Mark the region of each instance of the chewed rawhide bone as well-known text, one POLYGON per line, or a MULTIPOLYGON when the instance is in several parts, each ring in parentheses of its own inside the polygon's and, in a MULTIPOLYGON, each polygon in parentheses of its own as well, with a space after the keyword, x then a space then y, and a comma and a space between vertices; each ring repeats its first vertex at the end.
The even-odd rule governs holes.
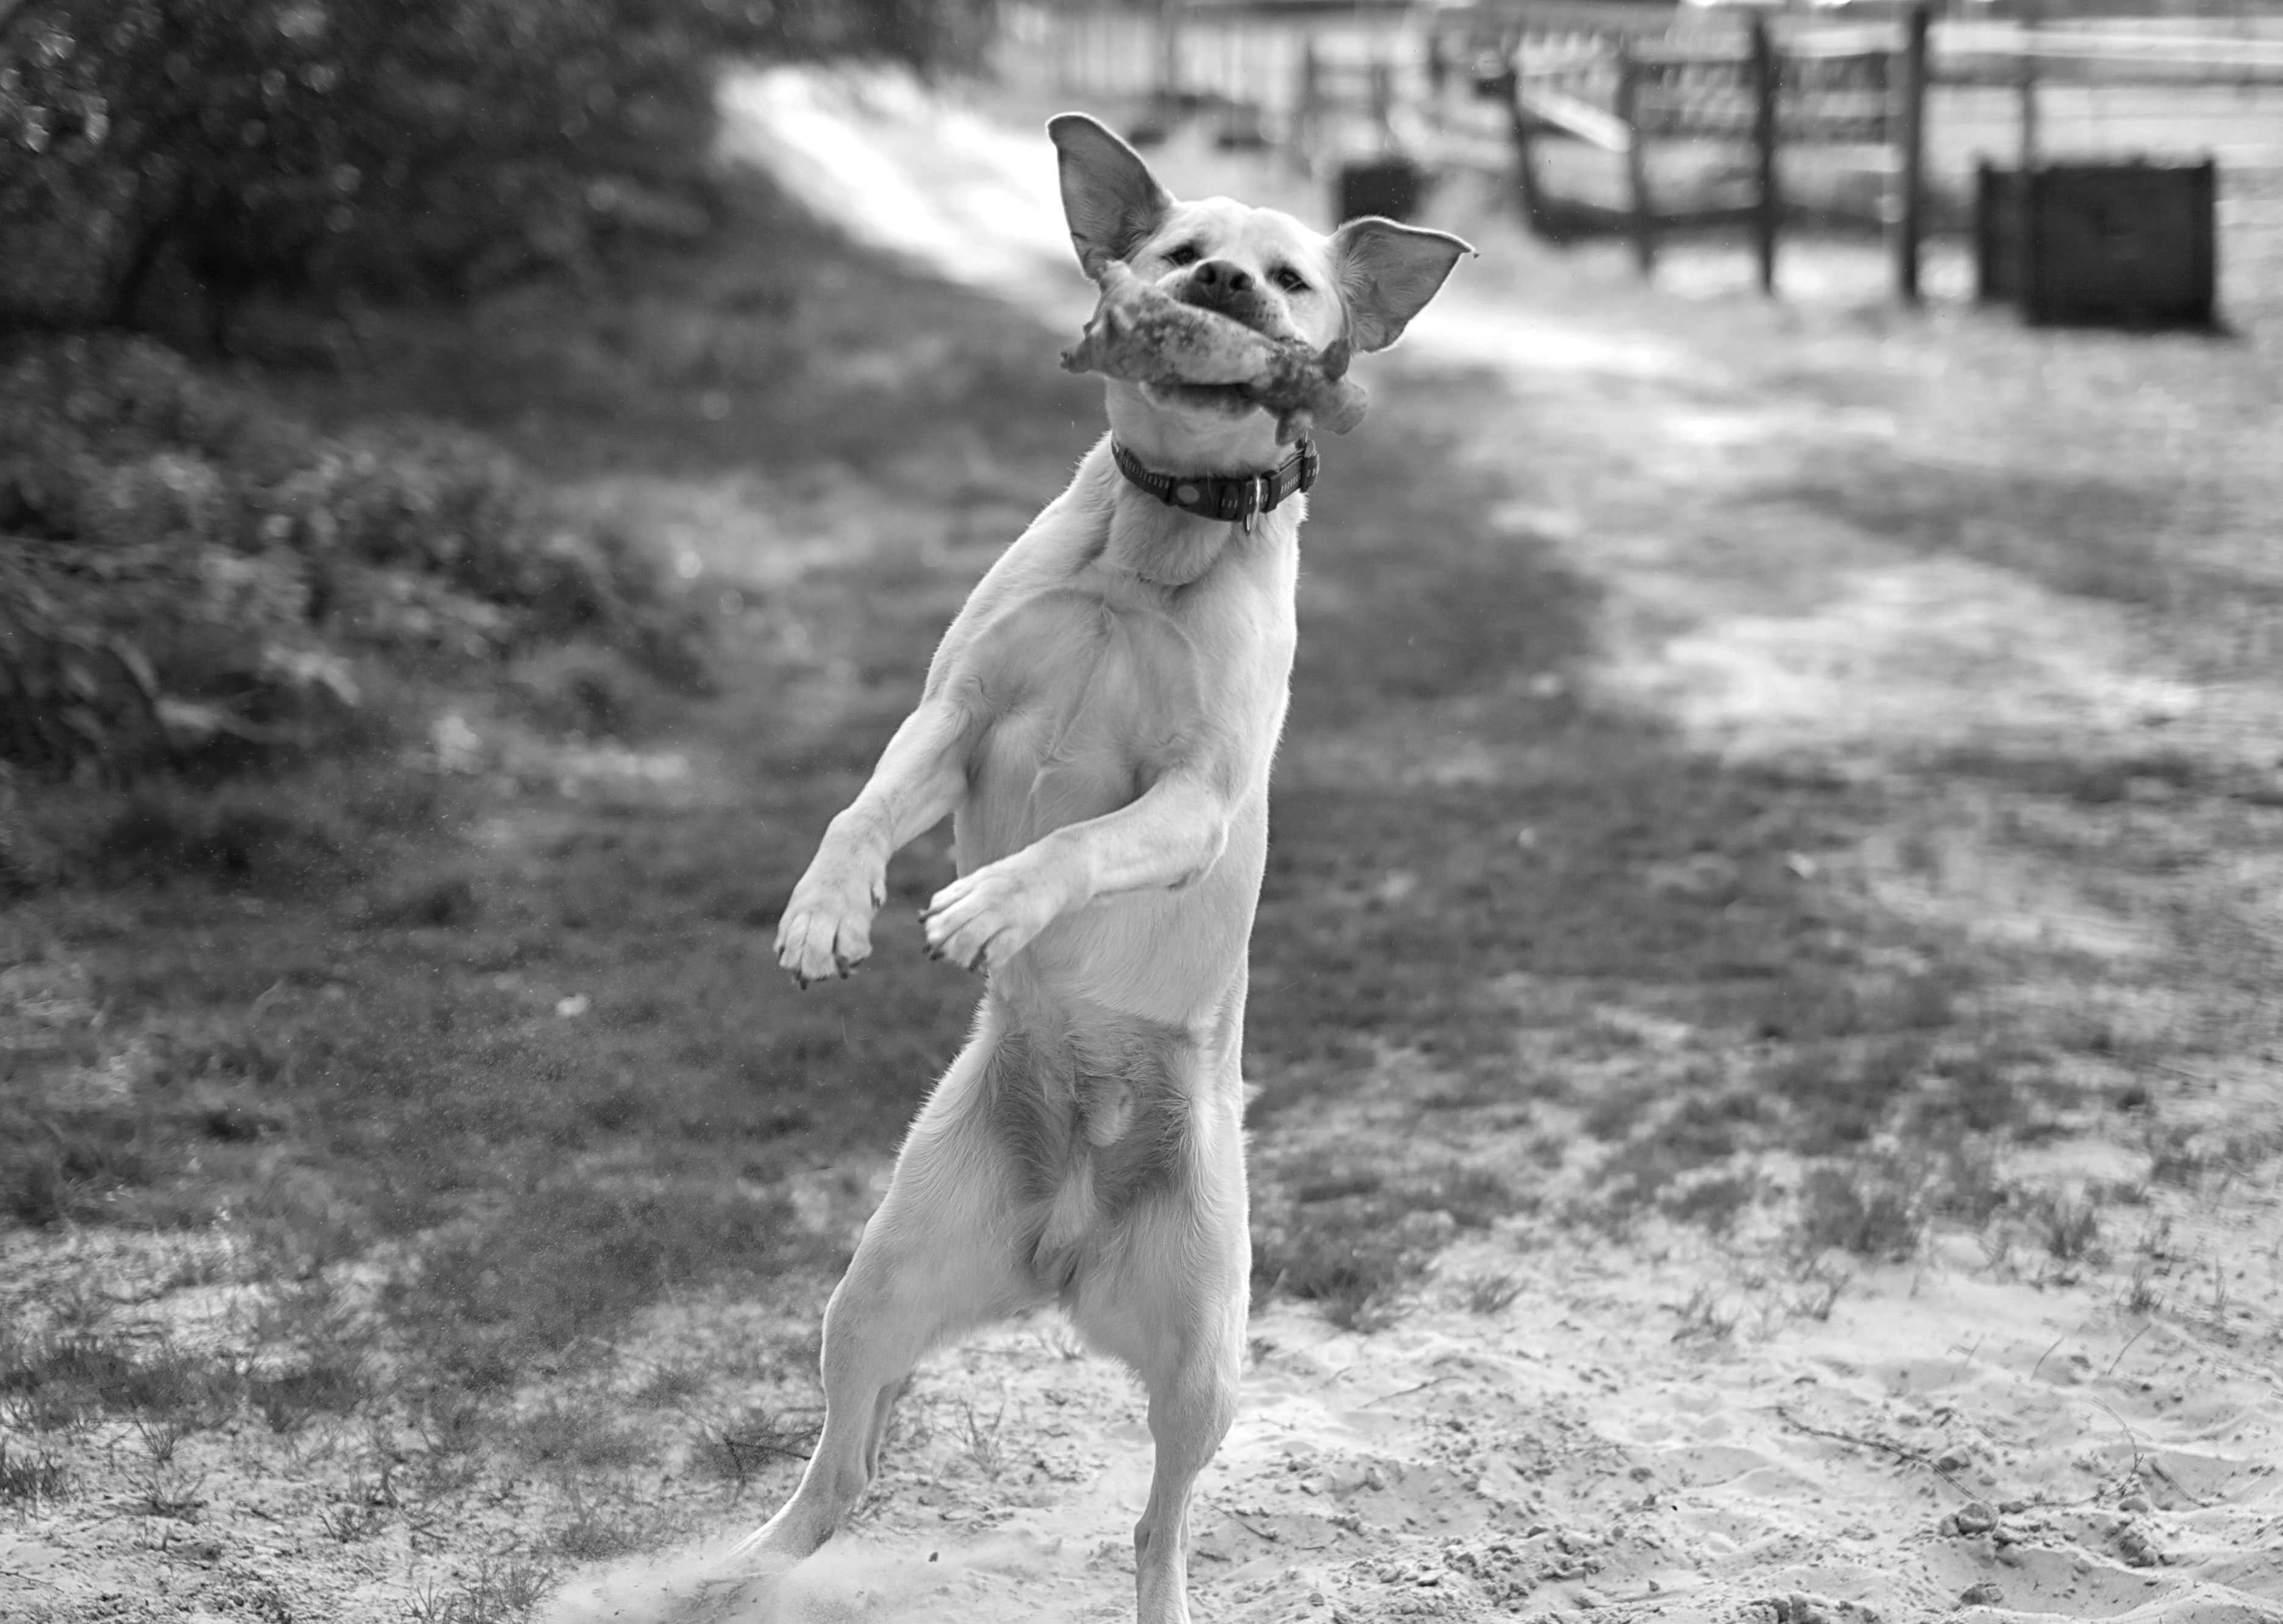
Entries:
POLYGON ((1365 388, 1344 377, 1351 352, 1344 340, 1319 354, 1299 341, 1274 339, 1228 317, 1178 300, 1138 276, 1122 261, 1105 262, 1098 276, 1101 299, 1079 343, 1061 356, 1063 368, 1074 373, 1096 372, 1129 382, 1161 386, 1229 387, 1278 418, 1278 441, 1288 444, 1310 433, 1312 425, 1344 434, 1362 420, 1369 400, 1365 388))

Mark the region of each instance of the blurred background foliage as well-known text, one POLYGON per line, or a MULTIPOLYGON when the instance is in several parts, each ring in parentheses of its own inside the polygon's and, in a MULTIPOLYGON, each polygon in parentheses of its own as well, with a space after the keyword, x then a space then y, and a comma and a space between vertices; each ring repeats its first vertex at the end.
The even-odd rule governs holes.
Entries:
POLYGON ((480 289, 541 268, 581 265, 613 234, 629 229, 693 235, 705 228, 704 164, 713 128, 712 74, 725 56, 877 55, 928 68, 970 63, 988 35, 991 0, 19 0, 0 3, 0 230, 12 248, 0 265, 0 315, 57 324, 129 322, 158 274, 173 268, 200 287, 214 322, 245 292, 262 288, 391 293, 480 289))
POLYGON ((972 65, 989 36, 988 0, 0 0, 0 826, 11 770, 120 782, 155 769, 261 762, 384 733, 391 704, 374 697, 443 664, 514 660, 536 640, 580 640, 676 683, 703 680, 699 628, 642 550, 559 505, 531 474, 480 436, 438 423, 320 435, 275 400, 251 368, 205 371, 131 327, 223 352, 237 313, 256 296, 337 310, 352 302, 469 297, 529 276, 590 274, 617 238, 702 238, 721 218, 710 169, 715 73, 736 58, 874 57, 931 70, 972 65))
POLYGON ((651 562, 618 534, 557 514, 539 482, 478 437, 417 421, 322 435, 250 387, 199 374, 175 352, 137 336, 73 334, 19 339, 0 368, 0 758, 41 772, 90 768, 118 781, 168 761, 224 768, 347 742, 376 727, 367 690, 409 676, 503 665, 542 643, 578 638, 614 649, 654 676, 683 687, 703 680, 691 623, 651 562))

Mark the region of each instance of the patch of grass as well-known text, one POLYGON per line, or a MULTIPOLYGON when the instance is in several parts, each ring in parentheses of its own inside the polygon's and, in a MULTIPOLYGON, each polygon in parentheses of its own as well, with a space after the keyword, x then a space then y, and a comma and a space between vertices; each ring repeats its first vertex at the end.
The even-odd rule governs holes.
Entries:
POLYGON ((1487 1317, 1500 1314, 1517 1298, 1522 1289, 1522 1282, 1510 1273, 1498 1272, 1473 1276, 1462 1283, 1463 1301, 1470 1312, 1487 1317))
POLYGON ((568 1515, 550 1533, 546 1548, 550 1554, 573 1563, 602 1561, 627 1555, 644 1548, 652 1536, 652 1520, 644 1505, 629 1498, 590 1493, 587 1485, 575 1480, 567 1484, 568 1515))
POLYGON ((1734 1002, 1730 1016, 1761 1038, 1805 1042, 1930 1032, 1950 1026, 1958 1020, 1961 971, 1952 971, 1897 975, 1834 974, 1829 975, 1779 977, 1742 993, 1734 1002))
POLYGON ((549 734, 616 739, 641 734, 671 714, 671 696, 661 693, 656 682, 610 649, 573 643, 542 649, 516 662, 508 674, 508 692, 521 714, 549 734))
POLYGON ((1439 1169, 1423 1169, 1403 1181, 1399 1193, 1418 1210, 1446 1214, 1461 1231, 1489 1229, 1499 1218, 1524 1208, 1528 1204, 1500 1174, 1484 1167, 1453 1164, 1439 1169))
POLYGON ((155 881, 197 877, 223 885, 279 892, 307 890, 338 883, 358 872, 357 837, 347 819, 330 805, 256 788, 235 787, 206 795, 176 785, 153 785, 136 791, 110 816, 93 838, 86 853, 92 866, 107 879, 136 878, 155 881))
POLYGON ((618 1418, 616 1405, 599 1400, 572 1402, 556 1399, 518 1420, 510 1430, 510 1441, 527 1459, 537 1465, 594 1471, 621 1469, 654 1458, 656 1448, 642 1431, 618 1418))
POLYGON ((273 1431, 283 1434, 297 1431, 316 1415, 347 1416, 355 1412, 371 1395, 373 1386, 370 1366, 355 1348, 336 1347, 317 1351, 306 1361, 280 1374, 251 1379, 247 1393, 253 1405, 273 1431))
POLYGON ((544 1598, 555 1581, 555 1570, 549 1565, 528 1556, 484 1559, 473 1578, 457 1585, 430 1579, 416 1582, 404 1610, 409 1624, 523 1624, 544 1598))
MULTIPOLYGON (((1588 1195, 1575 1205, 1578 1214, 1599 1227, 1622 1233, 1643 1213, 1653 1209, 1678 1221, 1699 1224, 1716 1233, 1724 1232, 1759 1193, 1758 1179, 1748 1172, 1704 1176, 1703 1169, 1717 1166, 1765 1136, 1771 1113, 1760 1097, 1748 1089, 1687 1095, 1646 1130, 1616 1146, 1593 1169, 1588 1195)), ((1710 1082, 1710 1071, 1689 1074, 1702 1082, 1710 1082)))
POLYGON ((1006 1457, 1001 1434, 1008 1410, 1004 1401, 986 1422, 973 1402, 962 1399, 957 1440, 966 1459, 986 1480, 995 1482, 1005 1468, 1006 1457))
POLYGON ((153 1181, 164 1159, 153 1149, 153 1137, 134 1114, 125 1109, 31 1110, 13 1102, 0 1102, 0 1212, 33 1227, 51 1225, 93 1210, 106 1193, 153 1181))
POLYGON ((137 1413, 134 1418, 134 1429, 151 1462, 159 1467, 172 1465, 180 1443, 192 1430, 181 1417, 171 1415, 157 1416, 137 1413))
POLYGON ((1432 1255, 1456 1230, 1484 1228, 1530 1204, 1492 1170, 1455 1162, 1375 1169, 1315 1154, 1261 1168, 1256 1174, 1252 1284, 1256 1307, 1278 1294, 1322 1304, 1329 1318, 1344 1328, 1367 1327, 1383 1317, 1397 1289, 1422 1276, 1432 1255))
POLYGON ((1766 1086, 1795 1112, 1795 1141, 1808 1154, 1824 1154, 1868 1139, 1927 1075, 1931 1053, 1929 1040, 1914 1033, 1859 1039, 1834 1039, 1795 1045, 1766 1074, 1766 1086))
POLYGON ((393 1282, 385 1298, 387 1315, 408 1342, 440 1368, 480 1388, 511 1385, 536 1360, 566 1348, 577 1338, 604 1335, 670 1286, 778 1270, 820 1256, 788 1204, 690 1181, 672 1188, 612 1189, 566 1178, 525 1192, 513 1205, 429 1247, 415 1271, 393 1282))
POLYGON ((1621 1141, 1629 1138, 1651 1107, 1657 1094, 1654 1086, 1645 1086, 1613 1089, 1598 1097, 1586 1111, 1580 1126, 1588 1138, 1606 1141, 1621 1141))
POLYGON ((1749 1173, 1734 1173, 1693 1180, 1659 1200, 1659 1210, 1676 1222, 1694 1224, 1718 1237, 1729 1233, 1741 1215, 1757 1203, 1764 1189, 1761 1178, 1749 1173))
POLYGON ((1983 747, 1946 751, 1933 764, 1936 771, 1983 779, 2025 794, 2064 800, 2088 806, 2105 806, 2129 801, 2151 789, 2190 792, 2225 790, 2233 777, 2227 768, 2180 750, 2157 749, 2125 754, 2069 755, 2003 752, 1983 747))
POLYGON ((1930 1064, 1932 1087, 1922 1089, 1909 1110, 1920 1131, 1938 1138, 1947 1131, 1986 1134, 2022 1128, 2029 1121, 2033 1097, 2022 1075, 2037 1065, 2027 1047, 1992 1041, 1987 1034, 1976 1034, 1967 1047, 1948 1053, 1937 1052, 1930 1064))
POLYGON ((71 1476, 65 1464, 50 1450, 43 1448, 27 1456, 19 1449, 12 1450, 7 1440, 0 1438, 0 1504, 32 1504, 58 1498, 66 1492, 71 1476))
POLYGON ((352 1482, 347 1496, 341 1503, 326 1506, 318 1512, 318 1523, 330 1538, 341 1544, 358 1543, 375 1535, 387 1526, 391 1507, 374 1502, 362 1489, 361 1484, 352 1482))
POLYGON ((171 1459, 153 1461, 140 1475, 138 1504, 146 1515, 183 1520, 194 1520, 208 1503, 200 1492, 206 1480, 204 1473, 194 1473, 171 1459))
POLYGON ((2013 1201, 2015 1193, 1999 1178, 1995 1157, 1987 1146, 1960 1138, 1934 1149, 1934 1171, 1927 1190, 1928 1209, 1934 1215, 1960 1222, 1978 1232, 2013 1201))
POLYGON ((1962 555, 2028 574, 2063 593, 2141 604, 2170 603, 2177 590, 2177 571, 2147 548, 2146 538, 2169 529, 2176 496, 2170 481, 2145 481, 2122 474, 2097 475, 2077 468, 2034 469, 2021 463, 1977 468, 1949 464, 1939 479, 1929 479, 1918 461, 1866 448, 1848 458, 1844 466, 1761 494, 1765 506, 1796 508, 1925 552, 1962 555))
POLYGON ((1389 1231, 1375 1222, 1344 1213, 1332 1219, 1320 1215, 1290 1226, 1254 1226, 1252 1278, 1256 1308, 1280 1294, 1319 1304, 1330 1322, 1342 1329, 1370 1330, 1386 1323, 1393 1292, 1424 1273, 1428 1254, 1420 1239, 1389 1231))
POLYGON ((362 922, 380 928, 440 929, 463 928, 474 923, 481 911, 479 894, 473 881, 464 873, 452 873, 413 878, 392 884, 369 902, 362 922))
POLYGON ((1677 1311, 1680 1324, 1673 1340, 1698 1339, 1723 1343, 1732 1339, 1741 1318, 1741 1309, 1727 1302, 1713 1286, 1700 1284, 1677 1311))
POLYGON ((1920 1181, 1905 1165, 1889 1157, 1866 1157, 1844 1163, 1811 1166, 1804 1179, 1790 1231, 1795 1249, 1809 1257, 1833 1249, 1875 1262, 1903 1262, 1917 1255, 1925 1225, 1920 1181))
POLYGON ((75 1333, 65 1335, 0 1335, 0 1400, 10 1401, 25 1424, 43 1431, 71 1426, 90 1414, 132 1415, 160 1426, 212 1426, 229 1417, 244 1395, 246 1379, 237 1365, 199 1357, 168 1344, 144 1346, 116 1337, 75 1333))
POLYGON ((1520 1204, 1500 1179, 1482 1170, 1450 1166, 1387 1175, 1316 1165, 1288 1185, 1265 1180, 1256 1188, 1252 1286, 1256 1307, 1279 1294, 1319 1303, 1332 1322, 1344 1328, 1367 1328, 1383 1322, 1399 1289, 1422 1276, 1434 1252, 1459 1227, 1482 1227, 1520 1204))
POLYGON ((2064 1264, 2096 1260, 2100 1255, 2101 1225, 2098 1206, 2088 1197, 2046 1192, 2031 1198, 2027 1212, 2037 1238, 2047 1254, 2056 1262, 2064 1264))
POLYGON ((2152 1122, 2147 1131, 2146 1145, 2151 1161, 2147 1175, 2151 1183, 2193 1189, 2215 1160, 2197 1140, 2193 1131, 2180 1125, 2161 1126, 2152 1122))
POLYGON ((705 1391, 709 1379, 706 1371, 695 1362, 662 1364, 651 1371, 632 1395, 637 1403, 664 1407, 679 1407, 705 1391))
POLYGON ((1799 1289, 1792 1300, 1792 1311, 1819 1323, 1827 1322, 1839 1299, 1854 1276, 1845 1269, 1828 1267, 1820 1258, 1811 1261, 1799 1276, 1799 1289))
POLYGON ((774 1463, 799 1466, 813 1453, 819 1426, 766 1405, 754 1405, 721 1425, 707 1426, 695 1445, 692 1459, 697 1469, 729 1484, 740 1494, 758 1472, 774 1463))

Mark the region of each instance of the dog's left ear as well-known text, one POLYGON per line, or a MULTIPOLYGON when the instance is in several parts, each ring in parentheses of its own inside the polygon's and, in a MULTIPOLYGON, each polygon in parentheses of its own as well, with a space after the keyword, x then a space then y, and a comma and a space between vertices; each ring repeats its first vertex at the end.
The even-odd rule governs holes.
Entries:
POLYGON ((1083 268, 1091 276, 1098 275, 1103 260, 1126 258, 1136 245, 1156 230, 1174 201, 1132 148, 1092 117, 1074 113, 1056 116, 1047 128, 1057 149, 1060 188, 1071 237, 1083 268))
POLYGON ((1357 351, 1381 351, 1399 339, 1410 320, 1432 299, 1460 257, 1476 253, 1469 244, 1455 237, 1373 216, 1353 220, 1337 229, 1329 241, 1337 281, 1350 318, 1352 343, 1357 351))

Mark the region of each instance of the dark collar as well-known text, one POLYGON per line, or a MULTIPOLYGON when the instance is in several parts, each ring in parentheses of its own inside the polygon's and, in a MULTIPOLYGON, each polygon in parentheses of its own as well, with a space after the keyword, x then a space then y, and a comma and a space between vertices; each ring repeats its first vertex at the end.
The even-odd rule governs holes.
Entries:
POLYGON ((1270 471, 1250 475, 1173 475, 1149 470, 1121 445, 1112 442, 1112 455, 1126 479, 1169 505, 1209 519, 1243 524, 1249 532, 1256 517, 1272 510, 1288 498, 1313 488, 1321 462, 1311 439, 1302 439, 1284 462, 1270 471))

